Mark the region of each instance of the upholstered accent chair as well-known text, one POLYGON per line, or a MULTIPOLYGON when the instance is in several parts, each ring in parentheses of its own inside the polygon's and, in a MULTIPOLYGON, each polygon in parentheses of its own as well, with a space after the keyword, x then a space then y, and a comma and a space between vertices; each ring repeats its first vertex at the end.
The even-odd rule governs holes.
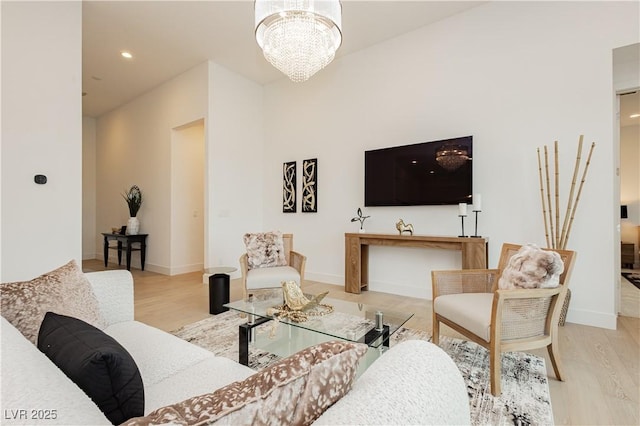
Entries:
POLYGON ((505 290, 498 288, 498 281, 509 260, 522 246, 514 244, 503 244, 498 269, 473 269, 450 271, 432 271, 433 307, 433 343, 439 344, 440 323, 445 324, 469 339, 489 350, 491 391, 494 396, 499 396, 501 392, 501 352, 524 351, 536 348, 546 347, 557 379, 563 381, 562 369, 558 351, 558 325, 562 307, 567 293, 567 285, 576 252, 565 250, 551 250, 559 253, 564 265, 564 270, 559 278, 560 285, 554 288, 513 289, 505 290))
POLYGON ((246 299, 251 290, 259 290, 273 288, 281 288, 282 281, 294 281, 302 286, 306 261, 307 257, 293 250, 293 234, 283 234, 277 231, 263 233, 245 234, 244 239, 247 250, 239 259, 242 280, 243 296, 246 299))

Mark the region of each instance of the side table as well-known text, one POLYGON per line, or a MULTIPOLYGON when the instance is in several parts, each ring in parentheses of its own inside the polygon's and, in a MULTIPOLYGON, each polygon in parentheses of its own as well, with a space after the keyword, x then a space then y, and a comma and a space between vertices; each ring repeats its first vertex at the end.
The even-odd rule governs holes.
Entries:
POLYGON ((130 270, 131 262, 131 251, 140 251, 141 265, 141 270, 144 272, 146 252, 146 239, 149 234, 141 234, 131 235, 108 233, 102 233, 104 240, 104 261, 105 267, 107 267, 108 259, 108 249, 117 249, 118 265, 121 265, 122 251, 126 251, 126 262, 127 270, 130 270), (113 247, 109 246, 109 240, 113 240, 117 241, 117 246, 113 247), (134 248, 132 244, 139 244, 139 248, 134 248))
POLYGON ((205 273, 213 274, 209 276, 209 308, 210 314, 216 315, 223 312, 228 311, 228 308, 222 305, 229 303, 230 293, 230 277, 228 274, 235 272, 238 268, 225 266, 219 266, 205 269, 205 273))

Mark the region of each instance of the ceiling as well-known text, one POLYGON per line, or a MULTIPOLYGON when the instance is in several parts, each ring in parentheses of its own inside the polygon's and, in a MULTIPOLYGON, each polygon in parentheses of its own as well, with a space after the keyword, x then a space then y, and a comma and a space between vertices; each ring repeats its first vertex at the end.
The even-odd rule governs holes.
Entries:
MULTIPOLYGON (((83 94, 83 115, 97 117, 135 98, 177 75, 207 60, 211 60, 261 84, 266 84, 285 77, 265 60, 254 38, 253 8, 254 2, 249 0, 231 1, 83 1, 83 45, 82 50, 83 94), (133 59, 123 59, 120 54, 124 49, 133 53, 133 59)), ((340 57, 440 20, 484 3, 484 1, 369 1, 343 0, 343 43, 336 56, 340 57)))
MULTIPOLYGON (((207 60, 211 60, 261 84, 266 84, 285 77, 265 60, 254 38, 253 0, 218 1, 83 1, 83 37, 82 64, 83 115, 97 117, 137 97, 179 74, 207 60), (119 53, 124 50, 129 51, 134 55, 133 59, 123 59, 119 53)), ((480 5, 486 1, 375 1, 343 0, 343 43, 336 56, 340 57, 480 5)), ((640 118, 631 119, 629 115, 640 112, 640 93, 621 96, 621 126, 640 124, 640 118)), ((635 45, 615 50, 614 62, 620 64, 640 62, 640 45, 635 45)))

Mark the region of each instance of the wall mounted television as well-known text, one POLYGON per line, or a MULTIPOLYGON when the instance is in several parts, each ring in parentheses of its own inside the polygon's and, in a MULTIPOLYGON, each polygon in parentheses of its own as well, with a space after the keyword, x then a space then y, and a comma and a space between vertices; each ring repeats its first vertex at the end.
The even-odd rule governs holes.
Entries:
POLYGON ((365 151, 365 206, 406 206, 429 205, 446 205, 462 203, 472 203, 472 135, 457 138, 365 151))

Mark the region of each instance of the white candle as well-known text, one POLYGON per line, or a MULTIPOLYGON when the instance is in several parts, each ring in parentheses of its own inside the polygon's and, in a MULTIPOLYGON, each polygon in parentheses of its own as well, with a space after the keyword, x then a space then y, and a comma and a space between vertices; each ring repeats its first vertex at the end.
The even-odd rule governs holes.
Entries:
POLYGON ((459 203, 459 215, 462 216, 467 216, 467 204, 465 203, 459 203))
POLYGON ((482 211, 482 205, 481 194, 475 194, 473 198, 474 200, 474 205, 473 210, 476 211, 482 211))

